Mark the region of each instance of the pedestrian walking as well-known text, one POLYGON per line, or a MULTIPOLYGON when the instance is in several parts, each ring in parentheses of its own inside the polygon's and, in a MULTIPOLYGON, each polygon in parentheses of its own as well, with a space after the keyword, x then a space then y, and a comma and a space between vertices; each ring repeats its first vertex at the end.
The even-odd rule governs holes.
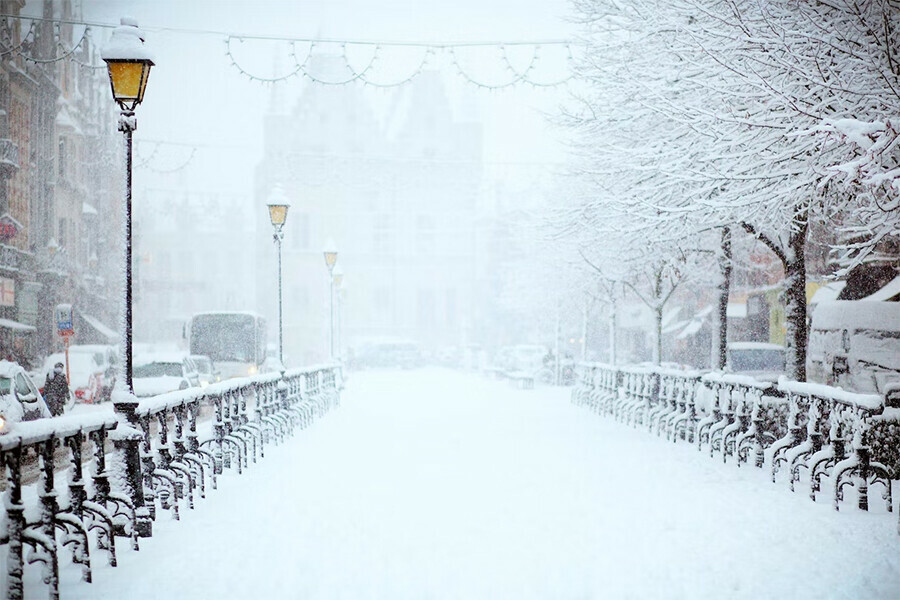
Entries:
POLYGON ((64 371, 64 367, 63 363, 59 362, 55 364, 52 374, 48 373, 44 388, 44 398, 49 410, 53 416, 58 416, 63 414, 65 406, 67 402, 69 393, 69 386, 64 371))

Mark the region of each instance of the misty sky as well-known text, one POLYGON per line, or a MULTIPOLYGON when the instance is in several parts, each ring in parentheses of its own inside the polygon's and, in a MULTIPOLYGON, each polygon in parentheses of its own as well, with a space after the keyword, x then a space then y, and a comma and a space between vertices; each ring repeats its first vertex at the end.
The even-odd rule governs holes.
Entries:
MULTIPOLYGON (((261 118, 271 96, 271 87, 247 79, 231 66, 225 54, 225 36, 220 34, 175 32, 165 28, 228 32, 233 34, 389 41, 498 41, 571 39, 576 27, 565 20, 569 9, 566 0, 479 0, 435 1, 390 0, 236 1, 208 0, 83 0, 84 20, 105 23, 117 22, 121 15, 132 15, 146 31, 156 57, 144 104, 138 109, 138 164, 153 151, 152 139, 184 143, 188 146, 162 146, 148 163, 149 168, 164 172, 183 164, 195 152, 187 168, 166 176, 167 184, 193 189, 250 190, 252 174, 262 148, 261 118)), ((544 90, 521 86, 501 91, 481 90, 465 82, 444 62, 439 61, 454 104, 464 115, 485 120, 485 161, 557 162, 564 153, 541 113, 552 112, 565 98, 565 86, 544 90)), ((265 77, 271 76, 285 48, 276 42, 248 41, 235 48, 247 70, 265 77)), ((416 62, 415 50, 383 56, 382 67, 402 73, 405 66, 416 62)), ((480 73, 489 81, 497 50, 488 47, 465 55, 474 64, 490 65, 480 73)), ((542 74, 552 81, 564 75, 565 60, 548 50, 542 74)), ((289 103, 308 83, 296 77, 280 85, 289 103)), ((146 169, 136 171, 136 186, 157 184, 162 179, 146 169)), ((394 90, 382 91, 369 89, 374 104, 389 104, 394 90)), ((97 36, 108 36, 108 29, 97 36)))

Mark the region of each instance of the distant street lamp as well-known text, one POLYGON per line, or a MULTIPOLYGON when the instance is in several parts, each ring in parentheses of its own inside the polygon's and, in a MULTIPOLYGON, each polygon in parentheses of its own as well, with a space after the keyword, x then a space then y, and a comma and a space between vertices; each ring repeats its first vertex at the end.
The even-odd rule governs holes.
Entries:
POLYGON ((329 238, 323 251, 326 267, 328 268, 329 278, 330 314, 330 320, 329 324, 330 334, 330 358, 333 359, 335 355, 334 348, 334 282, 333 275, 338 256, 338 252, 333 239, 329 238))
POLYGON ((336 266, 332 272, 333 293, 337 298, 337 311, 335 327, 337 340, 336 344, 337 348, 337 355, 339 359, 342 357, 341 334, 341 299, 340 297, 344 276, 343 270, 341 266, 336 266))
MULTIPOLYGON (((121 109, 118 121, 118 130, 124 133, 126 166, 125 209, 126 242, 125 247, 125 271, 126 285, 124 331, 123 341, 125 358, 125 385, 128 392, 124 395, 116 394, 113 400, 115 412, 133 428, 140 429, 136 412, 138 402, 133 393, 132 324, 132 162, 133 153, 132 135, 137 126, 134 109, 142 102, 151 68, 154 64, 148 50, 144 45, 144 35, 133 19, 122 17, 120 26, 114 29, 110 39, 101 52, 102 59, 107 63, 113 97, 121 109)), ((113 443, 123 450, 127 481, 136 516, 135 526, 140 536, 151 535, 152 526, 148 509, 144 506, 143 485, 141 474, 141 458, 138 446, 140 437, 124 435, 113 443)))
POLYGON ((135 20, 123 16, 120 26, 114 30, 108 44, 103 49, 101 55, 108 67, 113 97, 120 107, 121 111, 118 121, 118 129, 123 132, 125 139, 126 171, 125 211, 126 229, 126 247, 125 266, 126 270, 125 329, 123 339, 125 347, 125 381, 128 393, 133 394, 132 373, 132 229, 132 160, 133 156, 132 135, 137 126, 134 110, 142 101, 145 93, 150 70, 154 64, 151 56, 144 44, 144 34, 138 27, 135 20))
POLYGON ((279 360, 283 369, 284 364, 283 357, 283 323, 282 300, 282 250, 283 228, 287 215, 290 206, 279 185, 272 189, 272 192, 269 199, 268 208, 271 223, 274 229, 274 241, 277 247, 278 263, 278 320, 279 342, 279 360))

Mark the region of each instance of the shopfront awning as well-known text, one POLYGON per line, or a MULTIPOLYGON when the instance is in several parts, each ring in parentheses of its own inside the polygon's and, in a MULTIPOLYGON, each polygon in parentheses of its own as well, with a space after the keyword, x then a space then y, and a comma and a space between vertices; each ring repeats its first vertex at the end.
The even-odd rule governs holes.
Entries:
POLYGON ((99 335, 106 339, 107 343, 116 343, 119 339, 119 335, 117 332, 103 324, 99 319, 79 311, 79 315, 87 325, 94 329, 99 335))
POLYGON ((860 299, 863 301, 888 301, 894 297, 900 295, 900 277, 896 277, 875 293, 860 299))
POLYGON ((726 309, 726 318, 747 318, 747 306, 746 302, 728 302, 726 309))
POLYGON ((35 327, 17 322, 12 320, 0 318, 0 328, 11 330, 18 333, 32 333, 36 331, 35 327))

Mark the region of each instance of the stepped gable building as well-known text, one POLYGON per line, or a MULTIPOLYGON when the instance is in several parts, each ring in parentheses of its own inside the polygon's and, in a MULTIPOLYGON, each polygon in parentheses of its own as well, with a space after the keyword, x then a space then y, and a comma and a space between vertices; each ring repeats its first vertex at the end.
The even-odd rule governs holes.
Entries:
MULTIPOLYGON (((371 91, 356 85, 335 86, 307 85, 290 112, 278 90, 273 96, 265 122, 265 148, 262 162, 257 166, 255 208, 258 240, 257 300, 270 319, 270 341, 277 343, 276 255, 265 205, 272 187, 279 184, 291 203, 283 244, 285 359, 289 366, 329 358, 329 282, 322 252, 328 240, 333 239, 339 251, 338 263, 345 272, 346 289, 337 300, 341 355, 369 340, 389 338, 414 340, 429 350, 466 343, 472 333, 475 311, 473 293, 476 271, 476 210, 481 181, 482 133, 480 124, 456 119, 439 72, 424 72, 409 84, 391 93, 389 107, 379 113, 373 105, 371 91)), ((343 66, 339 57, 313 55, 313 68, 339 71, 343 66)))

